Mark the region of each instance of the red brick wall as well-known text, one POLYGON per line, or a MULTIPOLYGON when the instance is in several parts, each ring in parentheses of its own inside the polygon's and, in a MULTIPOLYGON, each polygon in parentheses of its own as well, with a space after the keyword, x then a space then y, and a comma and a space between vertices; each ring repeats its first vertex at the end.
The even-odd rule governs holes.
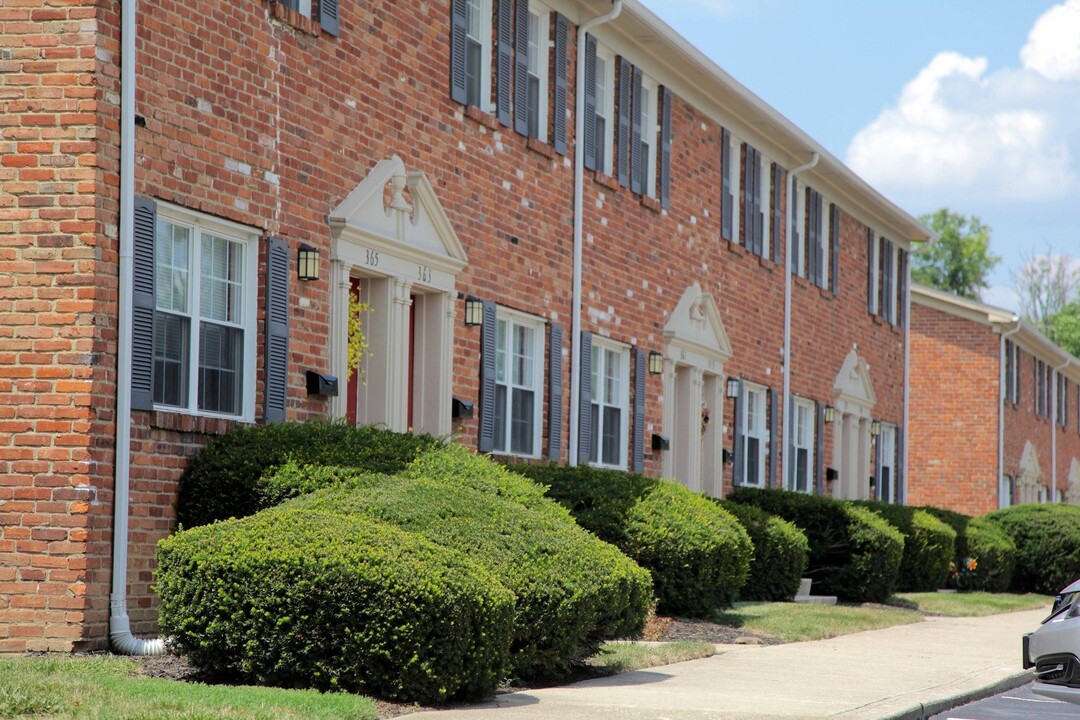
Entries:
MULTIPOLYGON (((136 192, 251 226, 296 245, 304 241, 330 254, 326 215, 382 160, 398 153, 408 169, 426 172, 471 260, 457 280, 462 291, 562 323, 569 343, 573 209, 572 156, 557 156, 448 98, 449 3, 342 3, 342 38, 307 33, 275 18, 282 8, 260 0, 225 6, 145 0, 139 4, 138 112, 147 122, 137 132, 136 192)), ((719 125, 676 96, 673 110, 671 208, 668 212, 586 171, 583 309, 584 329, 648 349, 664 349, 663 327, 685 289, 696 281, 716 298, 734 352, 725 372, 778 389, 782 388, 783 268, 720 239, 719 125)), ((98 113, 84 119, 102 144, 86 151, 100 166, 94 186, 83 191, 92 225, 62 231, 95 261, 70 284, 93 303, 46 332, 63 337, 82 324, 90 337, 77 353, 97 353, 83 371, 97 382, 83 393, 83 419, 93 426, 76 475, 100 489, 85 527, 91 546, 56 548, 58 563, 85 563, 84 616, 48 616, 47 625, 96 647, 103 644, 107 610, 112 461, 111 439, 116 270, 117 71, 118 21, 113 13, 99 10, 100 67, 64 85, 72 91, 97 82, 98 113)), ((898 425, 902 422, 903 335, 899 329, 874 320, 866 311, 866 229, 848 212, 843 215, 839 295, 835 297, 797 278, 793 291, 792 392, 827 403, 844 358, 854 346, 869 364, 878 401, 874 417, 898 425)), ((154 632, 156 614, 151 590, 154 544, 173 528, 176 485, 186 458, 229 424, 163 413, 135 413, 133 436, 130 587, 133 628, 139 633, 154 632)), ((328 272, 318 281, 292 286, 289 418, 323 417, 328 406, 304 393, 303 369, 328 367, 328 272)), ((454 396, 476 398, 480 331, 460 324, 455 329, 454 396)), ((647 420, 654 432, 664 432, 661 376, 648 376, 647 420)), ((56 466, 0 479, 0 492, 32 488, 36 472, 58 477, 56 466)), ((54 508, 50 526, 69 522, 88 510, 73 499, 54 508)), ((82 435, 66 426, 51 429, 36 441, 58 446, 82 435)), ((8 586, 20 602, 39 602, 39 585, 8 586)), ((476 422, 454 423, 466 445, 476 446, 476 422)), ((32 565, 19 553, 2 557, 0 568, 32 565)), ((663 458, 646 452, 647 471, 658 474, 663 458)), ((19 527, 30 526, 32 506, 19 506, 19 527)), ((25 261, 33 241, 1 261, 25 261)), ((569 93, 574 94, 574 40, 571 36, 569 93)), ((732 426, 730 400, 721 412, 724 425, 732 426)), ((826 425, 826 457, 831 457, 831 428, 826 425)), ((18 404, 34 407, 34 398, 26 394, 18 404)), ((0 384, 25 381, 0 375, 0 384)), ((31 278, 26 265, 12 269, 31 278)), ((13 542, 7 527, 0 543, 13 542)), ((38 232, 56 234, 54 224, 38 232)), ((42 364, 56 366, 56 354, 42 364)))

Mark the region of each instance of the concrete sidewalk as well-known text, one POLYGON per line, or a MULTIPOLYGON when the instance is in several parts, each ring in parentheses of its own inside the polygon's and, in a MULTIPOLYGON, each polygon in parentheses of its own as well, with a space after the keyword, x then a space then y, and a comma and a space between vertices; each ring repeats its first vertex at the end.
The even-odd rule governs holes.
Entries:
POLYGON ((488 703, 452 710, 411 714, 409 720, 433 719, 446 720, 750 720, 764 718, 840 718, 846 720, 921 719, 954 706, 1023 684, 1031 677, 1021 666, 1021 634, 1035 629, 1049 609, 974 618, 927 618, 924 622, 849 635, 828 640, 772 646, 718 646, 717 656, 560 687, 499 695, 488 703))

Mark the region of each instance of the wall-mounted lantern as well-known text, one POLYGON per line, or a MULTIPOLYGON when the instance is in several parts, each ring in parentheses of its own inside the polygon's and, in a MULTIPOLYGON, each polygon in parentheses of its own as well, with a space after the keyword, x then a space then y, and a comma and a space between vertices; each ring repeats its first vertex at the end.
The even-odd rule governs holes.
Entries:
POLYGON ((319 263, 320 251, 306 244, 301 244, 298 249, 298 278, 302 281, 308 281, 317 280, 319 276, 319 263))
POLYGON ((741 387, 741 381, 736 378, 729 378, 726 383, 726 398, 736 398, 740 395, 741 387))
POLYGON ((664 364, 664 359, 662 354, 656 351, 650 351, 648 358, 648 370, 649 374, 660 374, 663 372, 664 364))
POLYGON ((823 411, 824 419, 823 417, 825 423, 834 423, 836 419, 836 408, 830 405, 826 405, 823 411))
POLYGON ((877 420, 872 420, 870 427, 870 434, 875 437, 879 436, 881 431, 881 422, 877 420))
POLYGON ((469 295, 465 300, 465 318, 464 322, 466 326, 480 326, 483 322, 483 301, 469 295))

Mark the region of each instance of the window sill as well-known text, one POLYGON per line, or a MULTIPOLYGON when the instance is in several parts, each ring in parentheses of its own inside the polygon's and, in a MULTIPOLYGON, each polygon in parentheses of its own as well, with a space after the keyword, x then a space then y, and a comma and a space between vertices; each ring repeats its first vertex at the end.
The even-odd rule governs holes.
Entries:
POLYGON ((470 105, 465 107, 465 117, 475 121, 493 132, 498 131, 500 126, 497 117, 484 111, 478 107, 470 105))
POLYGON ((619 189, 619 185, 616 178, 601 171, 593 171, 593 178, 595 182, 613 192, 617 192, 619 189))
POLYGON ((555 158, 556 154, 554 147, 545 142, 533 137, 529 137, 527 140, 527 148, 531 151, 537 153, 550 160, 555 158))
POLYGON ((830 301, 837 299, 837 295, 830 290, 825 288, 818 287, 819 293, 823 299, 830 301))
POLYGON ((797 274, 793 275, 793 280, 796 286, 804 289, 808 289, 814 286, 804 277, 800 275, 797 274))
POLYGON ((773 262, 769 259, 762 256, 757 256, 758 258, 759 266, 771 273, 772 273, 777 266, 777 264, 773 262))
POLYGON ((155 429, 204 435, 225 435, 240 424, 244 424, 242 420, 188 414, 183 412, 177 411, 154 410, 149 413, 150 427, 155 429))
POLYGON ((317 36, 321 34, 321 28, 317 20, 302 14, 297 10, 290 8, 282 3, 271 0, 270 5, 272 18, 280 21, 295 28, 300 31, 313 36, 317 36))
POLYGON ((655 213, 660 214, 662 210, 661 204, 657 199, 647 195, 640 195, 640 201, 641 205, 655 213))
POLYGON ((732 241, 728 241, 728 248, 729 252, 741 257, 745 257, 749 252, 742 246, 732 241))

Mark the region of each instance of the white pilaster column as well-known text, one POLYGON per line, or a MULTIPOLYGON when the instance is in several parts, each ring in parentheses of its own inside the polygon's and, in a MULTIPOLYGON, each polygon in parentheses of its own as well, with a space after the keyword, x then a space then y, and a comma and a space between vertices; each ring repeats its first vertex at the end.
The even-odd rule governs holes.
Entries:
POLYGON ((412 282, 396 276, 390 280, 391 301, 388 306, 387 341, 386 347, 387 357, 386 373, 387 387, 386 423, 393 431, 404 432, 408 430, 408 404, 411 379, 409 375, 409 363, 411 340, 409 332, 412 282))
POLYGON ((348 380, 347 355, 348 325, 348 307, 350 295, 350 286, 351 264, 339 259, 332 259, 330 265, 330 334, 328 350, 330 373, 339 379, 339 395, 331 399, 330 407, 331 417, 337 419, 345 417, 347 406, 348 380))

